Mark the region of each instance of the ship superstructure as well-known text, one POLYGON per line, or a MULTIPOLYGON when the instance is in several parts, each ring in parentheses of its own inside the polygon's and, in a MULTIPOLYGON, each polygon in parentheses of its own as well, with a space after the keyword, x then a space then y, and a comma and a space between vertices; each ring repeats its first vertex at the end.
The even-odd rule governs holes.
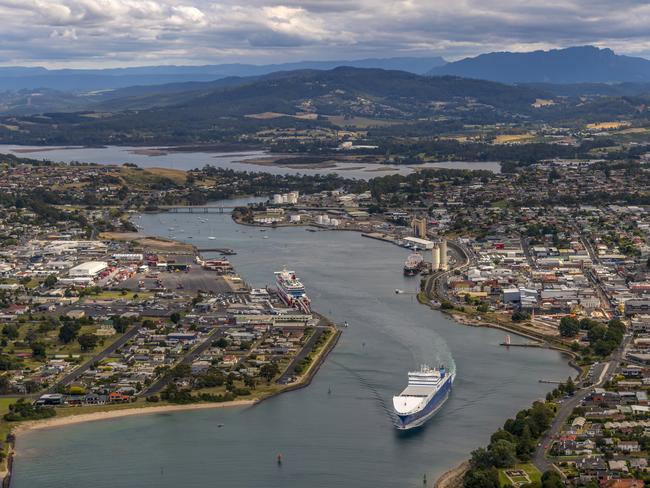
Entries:
POLYGON ((311 311, 311 303, 309 298, 305 291, 305 287, 297 277, 295 272, 285 269, 281 271, 275 272, 276 278, 276 283, 279 295, 284 302, 289 306, 298 308, 307 313, 311 311))

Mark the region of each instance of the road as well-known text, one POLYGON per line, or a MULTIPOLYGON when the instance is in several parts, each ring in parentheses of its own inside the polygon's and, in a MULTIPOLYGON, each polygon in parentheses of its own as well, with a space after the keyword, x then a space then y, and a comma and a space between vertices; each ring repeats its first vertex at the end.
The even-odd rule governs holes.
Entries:
POLYGON ((140 325, 135 325, 109 346, 99 353, 95 355, 87 361, 66 375, 47 390, 46 393, 54 393, 59 386, 66 386, 73 382, 89 369, 96 363, 106 358, 118 349, 122 347, 138 333, 140 325))
MULTIPOLYGON (((204 341, 185 355, 177 364, 190 364, 202 354, 209 349, 213 341, 217 340, 224 336, 224 329, 220 328, 216 328, 210 332, 204 341)), ((164 375, 151 385, 149 387, 141 396, 151 396, 157 394, 170 382, 171 378, 165 375, 164 375)))
POLYGON ((547 457, 547 453, 551 445, 552 440, 557 436, 561 429, 566 423, 572 412, 591 392, 595 388, 600 387, 613 377, 622 360, 624 351, 632 338, 626 337, 619 348, 611 355, 608 361, 600 363, 594 370, 594 377, 598 378, 594 384, 587 387, 582 387, 560 407, 549 430, 543 435, 535 452, 532 459, 533 464, 542 472, 546 471, 552 468, 553 464, 547 457))
POLYGON ((535 262, 534 262, 530 248, 529 239, 525 236, 521 234, 520 240, 523 252, 531 269, 532 270, 536 269, 535 262))
POLYGON ((294 370, 295 366, 307 356, 313 349, 316 342, 321 336, 326 329, 326 327, 317 327, 314 332, 305 344, 301 350, 291 362, 277 381, 278 383, 283 384, 288 383, 291 377, 296 375, 294 370))
POLYGON ((438 272, 428 276, 425 285, 425 293, 430 298, 435 298, 439 301, 450 300, 447 291, 447 276, 455 270, 464 268, 468 266, 472 263, 471 252, 460 244, 450 242, 449 240, 448 245, 449 249, 455 254, 453 264, 448 271, 438 272))

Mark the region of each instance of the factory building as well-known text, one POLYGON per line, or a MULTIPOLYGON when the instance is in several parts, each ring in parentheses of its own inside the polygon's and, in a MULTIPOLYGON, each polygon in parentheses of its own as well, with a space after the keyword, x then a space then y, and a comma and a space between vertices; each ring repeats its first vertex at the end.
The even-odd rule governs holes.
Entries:
POLYGON ((108 268, 108 263, 103 261, 90 261, 78 265, 74 267, 69 270, 69 277, 78 277, 91 278, 95 277, 108 268))

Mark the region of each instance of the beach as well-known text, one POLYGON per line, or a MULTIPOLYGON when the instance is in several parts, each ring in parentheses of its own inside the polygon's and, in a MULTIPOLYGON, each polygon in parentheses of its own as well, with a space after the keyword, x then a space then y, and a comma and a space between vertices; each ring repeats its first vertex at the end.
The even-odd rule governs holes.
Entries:
POLYGON ((80 423, 114 419, 131 416, 149 414, 162 413, 232 407, 240 407, 253 405, 260 400, 235 400, 228 402, 214 402, 178 405, 160 405, 148 407, 139 407, 111 410, 59 417, 55 417, 45 420, 38 420, 22 422, 12 430, 15 435, 29 431, 62 427, 80 423))

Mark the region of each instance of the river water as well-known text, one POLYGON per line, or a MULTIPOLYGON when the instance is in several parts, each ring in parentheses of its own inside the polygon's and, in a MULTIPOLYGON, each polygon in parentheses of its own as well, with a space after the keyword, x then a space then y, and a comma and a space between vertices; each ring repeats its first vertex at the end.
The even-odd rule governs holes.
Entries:
POLYGON ((262 151, 230 152, 163 152, 153 152, 145 154, 148 150, 155 151, 160 148, 112 146, 98 148, 76 147, 43 147, 8 145, 0 144, 0 154, 11 154, 39 160, 44 159, 63 163, 80 162, 103 164, 117 164, 132 163, 144 168, 156 167, 183 170, 189 170, 209 165, 243 171, 263 172, 275 174, 293 174, 297 173, 309 175, 336 173, 348 178, 368 179, 389 174, 408 174, 420 168, 452 168, 500 172, 500 164, 496 162, 454 162, 450 161, 407 166, 403 165, 396 166, 380 164, 362 163, 337 163, 334 167, 324 168, 289 168, 281 166, 252 164, 245 161, 268 156, 262 151))
POLYGON ((191 233, 195 245, 232 247, 239 253, 231 258, 241 275, 255 287, 273 283, 273 272, 287 265, 304 280, 315 308, 338 322, 349 321, 340 341, 308 388, 284 394, 252 407, 145 415, 24 433, 18 439, 12 488, 64 487, 125 488, 219 487, 234 488, 348 488, 421 487, 426 473, 429 487, 442 472, 466 458, 473 449, 488 442, 490 434, 512 415, 546 393, 548 385, 538 383, 538 379, 564 379, 573 372, 559 353, 548 350, 500 347, 504 333, 494 330, 461 326, 441 314, 418 304, 413 294, 395 294, 394 290, 416 291, 418 279, 402 277, 402 265, 408 251, 349 232, 308 232, 303 228, 260 229, 235 225, 228 215, 165 214, 143 216, 136 220, 148 234, 169 235, 168 227, 175 227, 177 239, 191 233), (393 396, 405 386, 407 371, 423 363, 451 365, 458 372, 453 392, 442 410, 420 430, 404 434, 394 430, 386 410, 393 396), (276 454, 283 453, 283 466, 276 465, 276 454))

